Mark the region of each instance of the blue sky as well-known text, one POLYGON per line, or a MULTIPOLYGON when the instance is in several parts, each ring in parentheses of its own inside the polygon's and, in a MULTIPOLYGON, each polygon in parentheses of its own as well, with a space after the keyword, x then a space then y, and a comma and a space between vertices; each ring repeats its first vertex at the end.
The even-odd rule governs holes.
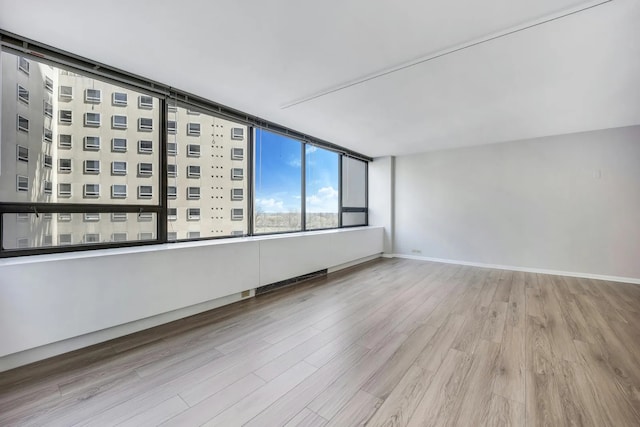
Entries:
MULTIPOLYGON (((255 175, 256 207, 264 212, 299 212, 301 203, 301 153, 300 142, 283 136, 259 129, 256 131, 255 150, 256 171, 255 175)), ((307 206, 307 212, 337 212, 338 206, 338 154, 308 145, 306 154, 307 206)))

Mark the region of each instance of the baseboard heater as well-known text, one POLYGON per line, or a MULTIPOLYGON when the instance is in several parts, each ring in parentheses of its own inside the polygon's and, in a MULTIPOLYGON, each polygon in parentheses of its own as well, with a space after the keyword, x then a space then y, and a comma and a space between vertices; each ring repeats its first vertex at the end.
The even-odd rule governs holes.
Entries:
POLYGON ((285 287, 294 285, 303 281, 327 275, 328 273, 328 269, 323 269, 310 273, 292 278, 259 287, 255 291, 255 295, 259 295, 278 289, 285 287))

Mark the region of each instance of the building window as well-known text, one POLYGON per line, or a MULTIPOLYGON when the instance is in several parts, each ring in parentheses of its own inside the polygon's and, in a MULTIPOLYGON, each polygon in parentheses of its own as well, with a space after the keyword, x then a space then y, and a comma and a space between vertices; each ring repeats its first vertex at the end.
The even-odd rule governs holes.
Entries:
POLYGON ((30 71, 29 72, 30 67, 30 63, 29 62, 26 58, 22 57, 18 57, 18 69, 28 75, 29 75, 30 71))
POLYGON ((43 237, 43 241, 42 245, 45 246, 52 246, 52 235, 44 235, 43 237))
POLYGON ((58 172, 63 173, 70 173, 72 170, 72 161, 71 159, 61 158, 58 162, 58 172))
POLYGON ((231 139, 234 140, 243 140, 244 138, 244 129, 242 128, 232 128, 231 131, 231 139))
POLYGON ((187 219, 190 220, 200 220, 200 208, 188 208, 187 211, 187 219))
POLYGON ((29 120, 25 117, 18 115, 17 118, 17 128, 19 131, 28 132, 29 130, 29 120))
POLYGON ((177 197, 177 187, 175 186, 168 186, 167 189, 167 197, 170 199, 176 199, 177 197))
POLYGON ((111 214, 111 221, 114 222, 123 222, 127 221, 127 216, 128 216, 126 212, 114 212, 112 213, 111 214))
POLYGON ((244 234, 245 233, 241 230, 235 230, 231 232, 231 235, 234 236, 243 236, 244 234))
POLYGON ((170 120, 168 121, 167 122, 167 132, 170 134, 176 134, 176 121, 172 121, 170 120))
POLYGON ((168 231, 167 236, 168 241, 176 241, 177 239, 177 232, 169 232, 168 231))
POLYGON ((153 119, 149 118, 139 118, 138 121, 138 130, 141 131, 145 132, 149 132, 153 130, 153 119))
POLYGON ((72 122, 72 111, 70 110, 60 110, 59 113, 59 123, 64 124, 71 124, 72 122))
POLYGON ((142 186, 138 186, 138 198, 143 199, 148 199, 152 198, 152 194, 153 188, 152 186, 140 185, 142 186))
POLYGON ((138 163, 138 176, 151 176, 153 167, 152 163, 138 163))
POLYGON ((141 222, 148 222, 153 220, 153 213, 149 212, 140 212, 138 215, 138 221, 141 222))
POLYGON ((85 222, 96 222, 100 220, 100 213, 90 212, 92 213, 84 213, 84 215, 83 217, 85 222))
POLYGON ((29 181, 28 177, 17 175, 16 184, 18 193, 19 192, 28 192, 29 190, 29 181))
POLYGON ((234 180, 242 180, 244 175, 243 173, 243 169, 241 168, 232 168, 231 173, 231 179, 234 180))
POLYGON ((200 112, 194 110, 188 109, 186 110, 188 115, 200 115, 200 112))
POLYGON ((29 149, 26 147, 18 145, 17 148, 17 160, 20 161, 24 162, 28 162, 29 158, 29 149))
POLYGON ((45 89, 49 92, 52 93, 53 91, 53 80, 50 78, 45 76, 44 85, 45 89))
POLYGON ((29 90, 20 85, 17 85, 17 95, 19 100, 26 104, 29 104, 29 90))
POLYGON ((72 216, 71 213, 60 213, 56 216, 58 217, 58 222, 69 222, 72 220, 72 216))
POLYGON ((44 167, 47 168, 51 169, 52 167, 52 156, 50 155, 44 154, 43 163, 44 167))
POLYGON ((112 96, 112 104, 116 106, 126 106, 128 102, 128 97, 127 93, 118 92, 114 92, 112 96))
POLYGON ((100 137, 96 136, 88 136, 84 137, 84 150, 91 151, 96 151, 100 149, 100 137))
POLYGON ((234 160, 243 160, 244 158, 244 149, 242 148, 235 148, 235 147, 231 149, 231 158, 234 160))
POLYGON ((16 213, 16 220, 19 222, 28 222, 30 217, 30 213, 25 212, 23 213, 16 213))
POLYGON ((200 146, 195 144, 190 144, 188 145, 187 146, 187 156, 190 157, 200 157, 200 146))
POLYGON ((112 163, 112 167, 111 171, 112 175, 126 175, 127 173, 127 162, 125 161, 113 161, 112 163))
POLYGON ((96 174, 100 173, 100 161, 96 160, 85 160, 84 163, 84 173, 87 174, 96 174))
POLYGON ((72 100, 73 98, 73 88, 70 86, 60 86, 59 89, 59 98, 65 100, 72 100))
POLYGON ((168 112, 172 113, 176 113, 177 111, 177 106, 173 105, 169 104, 171 105, 168 105, 168 112))
POLYGON ((100 234, 98 233, 85 233, 83 239, 83 243, 99 243, 100 241, 100 234))
POLYGON ((121 115, 113 115, 112 118, 112 128, 117 129, 126 129, 127 127, 127 116, 121 115))
POLYGON ((100 195, 100 185, 98 184, 84 184, 84 190, 83 194, 85 198, 98 198, 100 195))
POLYGON ((138 153, 143 154, 151 154, 153 151, 153 142, 150 140, 139 140, 138 143, 138 153))
POLYGON ((139 232, 138 235, 138 240, 142 240, 140 241, 147 240, 153 240, 154 238, 153 233, 151 232, 139 232))
POLYGON ((127 241, 127 233, 125 232, 114 232, 116 233, 112 233, 112 241, 115 242, 123 242, 127 241))
POLYGON ((187 187, 187 199, 193 200, 198 199, 200 199, 200 187, 187 187))
POLYGON ((233 188, 231 191, 231 199, 234 200, 239 201, 243 200, 244 194, 244 189, 242 188, 233 188))
POLYGON ((177 165, 175 164, 167 164, 168 177, 177 177, 177 165))
POLYGON ((201 174, 201 167, 198 165, 189 165, 187 168, 187 177, 190 178, 200 178, 201 174))
POLYGON ((178 152, 177 145, 177 143, 167 143, 167 154, 171 156, 176 156, 178 152))
POLYGON ((84 114, 84 125, 87 127, 99 127, 101 123, 101 120, 100 113, 90 112, 88 112, 84 114))
POLYGON ((187 126, 187 135, 192 136, 200 136, 201 132, 201 128, 200 123, 188 123, 187 126))
POLYGON ((43 101, 43 112, 46 117, 52 118, 53 116, 53 104, 47 101, 43 101))
POLYGON ((112 198, 118 198, 118 199, 127 197, 127 185, 121 184, 113 184, 111 190, 111 194, 112 198))
POLYGON ((177 220, 177 208, 173 207, 174 208, 168 208, 167 214, 168 216, 168 220, 173 221, 177 220))
MULTIPOLYGON (((58 186, 58 196, 63 197, 71 197, 72 194, 71 183, 59 183, 58 186)), ((70 221, 70 217, 69 215, 69 219, 70 221)))
POLYGON ((113 138, 112 141, 112 152, 126 152, 127 150, 127 139, 123 138, 113 138))
POLYGON ((68 134, 60 134, 59 137, 58 147, 60 148, 67 149, 71 149, 72 147, 72 136, 68 134))
POLYGON ((69 233, 62 233, 64 234, 59 234, 58 243, 60 245, 68 245, 72 244, 72 235, 69 233))
POLYGON ((97 89, 86 89, 85 92, 85 102, 90 103, 100 103, 101 101, 101 90, 97 89))
POLYGON ((51 195, 52 193, 52 188, 53 186, 51 181, 45 180, 43 186, 43 191, 45 195, 51 195))
POLYGON ((200 232, 198 231, 189 231, 187 234, 187 238, 190 239, 195 239, 200 238, 200 232))
POLYGON ((16 241, 16 247, 19 248, 28 248, 29 246, 29 239, 27 238, 18 238, 16 241))
POLYGON ((49 143, 51 143, 53 138, 53 133, 51 129, 44 128, 43 131, 43 141, 49 143))
POLYGON ((238 220, 242 220, 243 218, 243 209, 241 208, 234 208, 232 209, 231 210, 231 220, 237 221, 238 220))
POLYGON ((51 213, 46 213, 44 214, 43 215, 43 220, 50 221, 52 218, 53 214, 51 213))
POLYGON ((152 109, 153 107, 153 97, 144 95, 140 95, 138 99, 138 107, 142 109, 152 109))

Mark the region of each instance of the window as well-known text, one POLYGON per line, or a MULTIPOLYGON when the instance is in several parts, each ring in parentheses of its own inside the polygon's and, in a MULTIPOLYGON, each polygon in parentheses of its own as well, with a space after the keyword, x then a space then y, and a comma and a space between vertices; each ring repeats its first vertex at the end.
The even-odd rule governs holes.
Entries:
POLYGON ((22 57, 18 57, 18 69, 24 73, 28 75, 29 75, 30 71, 29 72, 30 67, 30 63, 29 62, 26 58, 22 57))
POLYGON ((201 167, 197 165, 189 165, 187 168, 187 177, 190 178, 200 178, 201 171, 201 167))
POLYGON ((176 156, 178 152, 177 145, 177 143, 169 143, 171 142, 167 143, 167 151, 168 155, 172 156, 176 156))
POLYGON ((100 220, 100 213, 90 212, 92 213, 84 213, 84 221, 87 222, 96 222, 100 220))
POLYGON ((342 157, 342 226, 348 226, 367 225, 367 220, 366 182, 367 166, 366 162, 344 156, 342 157))
POLYGON ((153 107, 153 97, 144 95, 140 95, 138 99, 138 107, 142 109, 152 109, 153 107))
POLYGON ((28 162, 29 158, 29 149, 26 147, 18 145, 17 148, 17 160, 20 161, 24 162, 28 162))
POLYGON ((71 149, 72 147, 72 136, 68 134, 60 134, 59 136, 58 147, 60 148, 67 149, 71 149))
POLYGON ((190 199, 199 199, 200 197, 200 187, 187 187, 187 198, 190 199))
POLYGON ((244 193, 244 189, 242 188, 233 188, 231 191, 231 199, 234 200, 239 201, 243 200, 244 193))
POLYGON ((168 241, 176 241, 177 239, 177 232, 169 232, 168 231, 167 236, 168 241))
POLYGON ((195 239, 200 238, 200 232, 198 231, 189 231, 187 234, 187 238, 190 239, 195 239))
POLYGON ((90 103, 100 103, 101 101, 101 91, 98 89, 86 89, 85 92, 85 102, 90 103))
POLYGON ((338 212, 339 208, 338 190, 339 186, 339 157, 337 153, 308 144, 305 148, 305 190, 306 202, 305 214, 306 219, 305 224, 307 230, 316 229, 335 228, 339 226, 338 212))
POLYGON ((60 110, 59 113, 59 123, 64 124, 71 124, 72 122, 72 111, 70 110, 60 110))
POLYGON ((46 142, 51 143, 53 138, 53 133, 51 129, 44 128, 43 133, 43 141, 46 142))
POLYGON ((29 104, 29 92, 27 89, 20 85, 18 85, 17 88, 17 95, 19 100, 26 104, 29 104))
POLYGON ((111 197, 114 198, 126 198, 127 196, 127 185, 121 184, 113 184, 111 190, 111 197))
POLYGON ((243 214, 243 209, 241 208, 235 208, 231 209, 231 219, 235 221, 240 220, 242 220, 244 215, 243 214))
POLYGON ((128 102, 128 97, 127 93, 118 92, 114 92, 112 95, 112 104, 116 106, 126 106, 128 102))
POLYGON ((61 222, 69 222, 72 220, 72 216, 71 213, 59 213, 58 216, 58 221, 61 222))
POLYGON ((231 131, 231 139, 234 140, 243 140, 244 138, 244 128, 232 128, 231 131))
POLYGON ((177 165, 175 164, 167 164, 168 177, 176 177, 177 175, 177 165))
POLYGON ((43 101, 43 112, 46 117, 52 118, 53 116, 53 104, 47 101, 43 101))
POLYGON ((53 214, 51 213, 46 213, 44 214, 43 215, 43 220, 50 221, 52 218, 53 214))
POLYGON ((16 220, 19 222, 28 222, 30 217, 30 214, 28 213, 16 213, 16 220))
POLYGON ((153 167, 152 163, 139 163, 138 166, 138 176, 151 176, 153 167))
POLYGON ((69 233, 61 233, 63 234, 59 234, 59 236, 58 241, 59 245, 68 245, 72 244, 72 235, 69 233))
POLYGON ((176 134, 176 121, 172 121, 170 119, 167 123, 167 130, 169 134, 176 134))
POLYGON ((45 89, 50 92, 53 92, 53 80, 50 78, 45 76, 44 85, 45 89))
POLYGON ((44 235, 42 245, 45 246, 52 246, 53 242, 52 237, 52 235, 44 235))
POLYGON ((139 140, 138 143, 138 152, 142 154, 151 154, 153 151, 153 142, 150 140, 139 140))
POLYGON ((154 238, 153 233, 151 232, 141 232, 139 233, 138 234, 138 240, 153 240, 154 238))
POLYGON ((85 233, 83 237, 83 243, 99 243, 100 241, 100 234, 98 233, 85 233))
POLYGON ((29 246, 29 239, 27 238, 18 238, 16 241, 16 247, 19 248, 28 248, 29 246))
POLYGON ((112 127, 115 129, 126 129, 127 127, 127 116, 121 115, 113 115, 112 118, 112 127))
POLYGON ((170 199, 176 199, 177 197, 177 187, 175 186, 168 186, 167 189, 167 197, 170 199))
POLYGON ((16 181, 17 191, 20 192, 28 192, 29 190, 29 181, 28 177, 17 175, 16 181))
POLYGON ((98 174, 100 171, 100 161, 96 160, 85 160, 84 163, 84 173, 87 174, 98 174))
POLYGON ((168 220, 173 221, 177 220, 177 208, 173 207, 175 208, 168 208, 168 220))
POLYGON ((149 132, 153 130, 153 119, 149 118, 139 118, 138 121, 138 130, 141 131, 145 132, 149 132))
POLYGON ((111 214, 111 221, 114 222, 123 222, 127 221, 127 218, 128 216, 126 212, 114 212, 112 213, 111 214))
POLYGON ((149 212, 140 212, 138 215, 138 221, 141 222, 148 222, 153 220, 153 213, 149 212))
POLYGON ((234 180, 242 180, 243 178, 243 169, 239 168, 232 168, 231 173, 231 179, 234 180))
POLYGON ((192 115, 200 115, 200 112, 194 110, 188 109, 187 110, 187 114, 192 115))
POLYGON ((127 233, 125 232, 114 232, 116 233, 112 233, 112 241, 115 242, 123 242, 127 241, 127 233))
POLYGON ((200 220, 200 208, 188 208, 187 211, 187 219, 190 220, 200 220))
POLYGON ((73 88, 70 86, 60 86, 59 89, 59 98, 63 100, 69 100, 73 99, 73 88))
POLYGON ((170 113, 174 113, 177 112, 177 106, 173 105, 169 104, 171 105, 168 105, 168 110, 170 113))
POLYGON ((101 123, 101 120, 100 113, 90 112, 88 112, 84 114, 84 125, 87 127, 99 127, 101 123))
POLYGON ((112 141, 112 152, 126 152, 127 150, 127 139, 123 138, 113 138, 112 141))
POLYGON ((91 151, 96 151, 100 149, 100 137, 96 136, 88 136, 84 137, 84 150, 91 151))
POLYGON ((58 160, 58 172, 63 173, 68 173, 72 171, 72 163, 71 159, 62 158, 58 160))
POLYGON ((18 115, 17 118, 17 130, 25 132, 29 132, 29 120, 25 117, 18 115))
POLYGON ((85 198, 96 198, 100 196, 100 185, 98 184, 84 184, 83 189, 84 187, 84 189, 83 193, 85 198))
POLYGON ((152 197, 153 186, 152 188, 152 186, 140 185, 142 186, 138 186, 138 198, 143 199, 148 199, 152 197))
POLYGON ((188 145, 187 146, 187 156, 190 157, 200 157, 200 146, 195 144, 190 144, 188 145))
POLYGON ((113 161, 112 163, 112 167, 111 171, 112 175, 126 175, 127 173, 127 162, 125 161, 113 161))
POLYGON ((71 183, 59 183, 58 186, 58 196, 63 197, 71 197, 72 194, 71 183))
POLYGON ((52 168, 52 156, 50 155, 45 154, 43 160, 43 166, 46 168, 52 168))
POLYGON ((235 148, 235 147, 231 149, 231 158, 234 160, 243 160, 244 156, 244 149, 242 148, 235 148))
POLYGON ((53 185, 51 181, 45 180, 43 183, 43 193, 46 195, 51 195, 52 193, 52 191, 53 185))
POLYGON ((187 126, 187 135, 194 136, 200 136, 201 130, 200 123, 188 123, 187 126))

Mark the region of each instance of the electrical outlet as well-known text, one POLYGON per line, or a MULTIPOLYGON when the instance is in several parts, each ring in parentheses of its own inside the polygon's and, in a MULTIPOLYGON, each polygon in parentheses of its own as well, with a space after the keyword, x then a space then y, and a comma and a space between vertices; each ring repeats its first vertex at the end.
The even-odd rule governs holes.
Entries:
POLYGON ((421 250, 417 249, 412 249, 411 252, 415 254, 421 254, 422 252, 421 250))

